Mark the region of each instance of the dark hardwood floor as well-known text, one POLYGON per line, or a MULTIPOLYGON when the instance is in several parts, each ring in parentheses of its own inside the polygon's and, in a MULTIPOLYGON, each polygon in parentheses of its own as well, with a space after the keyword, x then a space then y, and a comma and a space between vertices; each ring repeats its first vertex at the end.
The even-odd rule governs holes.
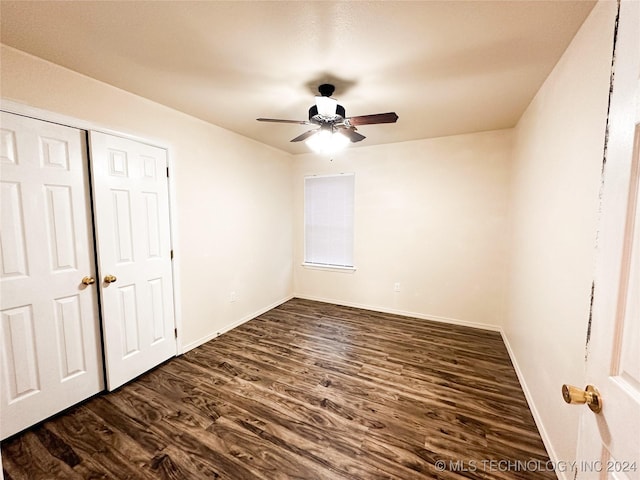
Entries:
POLYGON ((112 393, 102 394, 1 444, 5 480, 70 479, 321 479, 334 480, 357 479, 556 479, 555 474, 547 468, 548 458, 499 333, 295 299, 163 365, 112 393))

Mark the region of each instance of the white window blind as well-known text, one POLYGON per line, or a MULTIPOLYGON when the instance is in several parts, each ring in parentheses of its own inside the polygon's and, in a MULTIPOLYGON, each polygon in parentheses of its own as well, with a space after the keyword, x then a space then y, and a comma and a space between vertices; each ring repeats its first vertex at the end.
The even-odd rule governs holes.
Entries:
POLYGON ((305 217, 305 264, 344 267, 353 267, 354 212, 354 194, 355 174, 342 174, 337 175, 305 177, 304 201, 305 217))

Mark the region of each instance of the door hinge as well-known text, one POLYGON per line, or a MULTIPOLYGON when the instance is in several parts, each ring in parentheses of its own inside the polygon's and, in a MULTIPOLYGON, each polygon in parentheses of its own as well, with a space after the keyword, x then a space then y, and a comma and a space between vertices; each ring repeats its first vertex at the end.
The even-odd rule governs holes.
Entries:
POLYGON ((169 167, 167 167, 166 170, 166 176, 169 177, 169 167))
POLYGON ((178 333, 177 328, 174 329, 174 335, 176 339, 178 335, 178 333))
POLYGON ((174 253, 173 248, 170 252, 170 258, 172 261, 174 257, 174 253))

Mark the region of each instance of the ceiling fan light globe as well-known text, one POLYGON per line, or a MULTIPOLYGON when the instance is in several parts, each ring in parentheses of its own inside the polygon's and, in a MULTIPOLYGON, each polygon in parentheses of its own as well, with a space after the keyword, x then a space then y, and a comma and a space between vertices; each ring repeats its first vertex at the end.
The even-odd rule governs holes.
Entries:
POLYGON ((319 133, 317 133, 308 138, 305 142, 308 147, 315 153, 321 153, 322 151, 322 141, 321 141, 319 133))
POLYGON ((344 149, 350 142, 349 138, 341 133, 337 132, 332 135, 330 142, 332 151, 335 152, 344 149))
POLYGON ((332 154, 346 147, 350 141, 346 136, 338 132, 332 133, 327 130, 322 130, 308 138, 305 142, 312 151, 318 154, 332 154))

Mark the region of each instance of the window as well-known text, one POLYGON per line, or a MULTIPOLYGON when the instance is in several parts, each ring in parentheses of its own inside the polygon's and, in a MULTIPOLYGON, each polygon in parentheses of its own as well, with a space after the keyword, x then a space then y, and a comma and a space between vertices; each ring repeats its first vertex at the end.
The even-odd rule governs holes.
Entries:
POLYGON ((353 268, 353 250, 354 228, 353 222, 355 174, 341 174, 339 175, 317 176, 305 177, 304 200, 305 251, 304 260, 305 265, 353 268))

